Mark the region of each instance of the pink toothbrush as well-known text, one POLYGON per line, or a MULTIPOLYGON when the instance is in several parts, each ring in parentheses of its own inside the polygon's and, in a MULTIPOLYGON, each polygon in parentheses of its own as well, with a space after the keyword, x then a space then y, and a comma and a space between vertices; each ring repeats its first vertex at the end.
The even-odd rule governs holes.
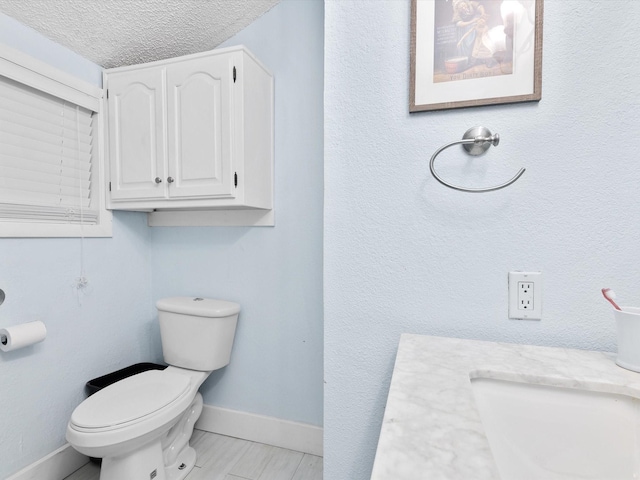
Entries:
POLYGON ((614 300, 616 296, 615 297, 615 292, 613 291, 609 288, 602 288, 602 293, 606 300, 610 302, 616 310, 620 310, 622 309, 618 306, 614 300))

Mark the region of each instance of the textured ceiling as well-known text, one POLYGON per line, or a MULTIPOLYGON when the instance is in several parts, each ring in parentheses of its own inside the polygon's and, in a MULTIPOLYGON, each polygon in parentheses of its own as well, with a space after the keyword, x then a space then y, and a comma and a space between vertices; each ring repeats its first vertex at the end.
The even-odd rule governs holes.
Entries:
POLYGON ((0 11, 97 64, 107 68, 153 61, 212 49, 238 32, 275 5, 280 0, 0 0, 0 11))

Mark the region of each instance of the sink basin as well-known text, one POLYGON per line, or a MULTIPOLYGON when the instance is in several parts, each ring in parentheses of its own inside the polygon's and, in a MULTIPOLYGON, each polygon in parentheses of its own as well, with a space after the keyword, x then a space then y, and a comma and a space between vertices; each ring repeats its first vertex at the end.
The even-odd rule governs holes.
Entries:
POLYGON ((471 378, 472 391, 492 453, 502 480, 558 480, 581 479, 616 480, 640 478, 640 400, 627 395, 525 383, 481 377, 471 378))

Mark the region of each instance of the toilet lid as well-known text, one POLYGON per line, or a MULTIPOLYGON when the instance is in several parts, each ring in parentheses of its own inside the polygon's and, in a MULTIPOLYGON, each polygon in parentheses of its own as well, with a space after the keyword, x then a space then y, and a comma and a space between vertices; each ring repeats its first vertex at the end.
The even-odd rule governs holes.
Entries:
POLYGON ((102 428, 127 423, 156 412, 174 401, 188 391, 190 383, 189 377, 164 370, 151 370, 121 380, 99 391, 82 402, 74 411, 71 417, 71 422, 78 427, 89 428, 102 428))

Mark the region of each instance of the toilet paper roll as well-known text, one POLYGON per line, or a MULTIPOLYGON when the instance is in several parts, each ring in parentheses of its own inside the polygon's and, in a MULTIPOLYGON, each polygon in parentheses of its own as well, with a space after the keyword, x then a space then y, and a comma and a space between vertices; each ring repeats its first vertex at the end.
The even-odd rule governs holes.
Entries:
POLYGON ((0 350, 7 352, 35 344, 44 340, 46 336, 46 328, 43 322, 39 321, 34 321, 0 329, 0 350))

